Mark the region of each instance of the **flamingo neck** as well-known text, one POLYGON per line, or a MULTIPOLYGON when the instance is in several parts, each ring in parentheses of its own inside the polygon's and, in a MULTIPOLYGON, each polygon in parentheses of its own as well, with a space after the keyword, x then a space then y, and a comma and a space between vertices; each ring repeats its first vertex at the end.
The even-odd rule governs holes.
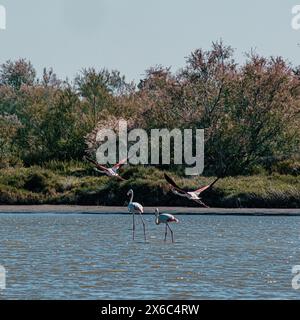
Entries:
POLYGON ((133 199, 134 195, 132 191, 131 194, 130 203, 134 202, 133 201, 133 199))
POLYGON ((157 212, 155 212, 156 219, 155 220, 156 225, 159 225, 160 224, 159 217, 159 213, 157 212))

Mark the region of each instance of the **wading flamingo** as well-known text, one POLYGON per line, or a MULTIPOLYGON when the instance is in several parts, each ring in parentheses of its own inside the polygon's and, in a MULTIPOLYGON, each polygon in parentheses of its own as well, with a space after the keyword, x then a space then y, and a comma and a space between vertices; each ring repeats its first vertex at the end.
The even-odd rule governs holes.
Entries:
POLYGON ((144 236, 145 242, 146 240, 146 229, 144 220, 142 216, 142 215, 144 211, 143 207, 140 203, 134 202, 133 203, 133 198, 134 194, 132 189, 130 189, 127 194, 127 196, 130 196, 130 201, 128 205, 128 210, 133 216, 133 229, 132 227, 133 235, 133 240, 135 240, 135 213, 137 213, 139 214, 143 225, 144 236))
POLYGON ((200 197, 199 196, 200 194, 206 190, 210 189, 219 179, 220 178, 218 178, 210 184, 206 186, 200 188, 194 191, 186 191, 177 186, 177 185, 171 177, 169 177, 165 172, 164 176, 166 180, 171 186, 171 191, 176 195, 183 197, 185 197, 198 203, 207 208, 210 208, 203 202, 202 202, 200 197))
POLYGON ((163 223, 166 225, 165 230, 165 236, 164 241, 166 241, 168 228, 169 229, 171 233, 172 241, 174 243, 173 231, 172 230, 168 224, 173 222, 177 223, 180 221, 172 215, 171 214, 161 213, 161 215, 158 208, 156 208, 155 211, 156 218, 155 223, 158 225, 162 223, 163 223))
POLYGON ((111 168, 108 168, 89 158, 90 157, 86 157, 84 158, 95 166, 95 170, 100 173, 103 174, 107 175, 107 176, 116 178, 122 181, 126 181, 126 179, 122 178, 117 172, 121 166, 125 164, 127 162, 127 158, 122 160, 111 168))

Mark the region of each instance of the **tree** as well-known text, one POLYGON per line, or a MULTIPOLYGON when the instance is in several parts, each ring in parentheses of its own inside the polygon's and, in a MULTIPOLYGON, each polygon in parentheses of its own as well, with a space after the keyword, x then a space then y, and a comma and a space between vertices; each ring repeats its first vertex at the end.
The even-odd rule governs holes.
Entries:
POLYGON ((27 85, 32 86, 34 83, 36 75, 36 71, 35 70, 30 62, 24 59, 20 59, 14 62, 9 60, 5 63, 1 65, 0 72, 0 86, 7 86, 11 87, 16 90, 20 89, 22 85, 27 85))
POLYGON ((233 175, 246 173, 250 173, 254 166, 261 163, 265 157, 291 156, 299 146, 299 94, 300 82, 293 72, 291 66, 281 58, 264 58, 250 52, 246 64, 239 68, 232 58, 231 48, 215 43, 211 52, 195 51, 188 60, 188 66, 181 72, 188 88, 185 92, 189 93, 186 98, 188 109, 182 112, 193 110, 195 117, 193 122, 195 127, 206 128, 206 156, 208 167, 219 174, 229 174, 233 175))
POLYGON ((205 129, 205 146, 206 172, 221 175, 231 175, 251 173, 254 167, 263 163, 265 158, 290 157, 300 149, 299 119, 300 101, 299 97, 300 82, 299 77, 289 64, 281 58, 267 58, 261 57, 252 52, 247 57, 246 63, 240 67, 234 60, 232 48, 220 42, 213 44, 212 49, 207 51, 198 48, 188 57, 186 66, 176 74, 172 74, 169 69, 159 67, 148 70, 146 78, 139 85, 139 91, 136 95, 136 103, 140 105, 141 114, 140 121, 143 127, 150 129, 154 127, 205 129))
POLYGON ((0 167, 4 167, 15 164, 19 162, 15 140, 18 130, 21 126, 21 124, 17 117, 6 114, 4 115, 0 115, 0 167))
POLYGON ((85 135, 88 133, 88 129, 84 123, 87 123, 82 112, 80 100, 77 95, 69 85, 65 89, 57 92, 54 102, 50 107, 45 115, 44 121, 41 125, 41 129, 44 133, 44 140, 43 142, 47 150, 47 155, 45 161, 48 159, 69 160, 74 159, 81 159, 84 153, 85 144, 84 139, 85 135))
POLYGON ((116 96, 121 94, 131 86, 126 83, 124 77, 120 76, 120 72, 114 71, 110 72, 104 68, 98 72, 93 68, 88 69, 84 69, 76 78, 75 81, 76 88, 85 105, 85 111, 88 115, 90 120, 90 127, 94 128, 101 119, 103 118, 104 114, 115 112, 117 107, 115 97, 116 96))

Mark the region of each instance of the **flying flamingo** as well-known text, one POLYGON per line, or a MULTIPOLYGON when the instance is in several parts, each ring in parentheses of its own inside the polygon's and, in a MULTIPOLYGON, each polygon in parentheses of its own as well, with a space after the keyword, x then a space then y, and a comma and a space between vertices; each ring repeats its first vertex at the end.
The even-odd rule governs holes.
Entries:
POLYGON ((168 224, 173 222, 178 223, 179 221, 178 219, 173 216, 174 215, 164 213, 160 213, 158 208, 156 208, 155 211, 156 218, 155 223, 158 225, 162 223, 165 223, 166 227, 165 228, 165 237, 164 241, 166 241, 168 228, 170 230, 172 239, 172 243, 174 243, 173 231, 172 230, 168 224))
POLYGON ((128 158, 122 160, 117 163, 117 164, 110 168, 108 168, 89 158, 90 157, 85 157, 86 160, 90 162, 96 167, 95 170, 100 173, 103 174, 107 175, 107 176, 116 178, 122 181, 126 181, 126 179, 122 178, 117 172, 121 166, 125 164, 128 158))
POLYGON ((127 194, 127 196, 131 196, 130 201, 128 205, 128 211, 133 214, 133 229, 132 227, 133 233, 133 240, 135 240, 135 213, 137 213, 140 215, 143 226, 145 242, 146 240, 146 232, 145 223, 143 218, 142 215, 144 212, 143 206, 139 203, 135 202, 133 202, 133 198, 134 194, 132 189, 130 189, 127 194))
POLYGON ((186 191, 177 186, 177 185, 171 177, 169 177, 165 172, 164 176, 167 182, 171 185, 171 189, 173 193, 179 196, 189 198, 187 199, 192 200, 203 206, 207 208, 210 208, 203 202, 202 202, 200 197, 198 196, 206 190, 212 187, 219 179, 220 178, 218 178, 210 184, 206 186, 200 188, 194 191, 186 191))

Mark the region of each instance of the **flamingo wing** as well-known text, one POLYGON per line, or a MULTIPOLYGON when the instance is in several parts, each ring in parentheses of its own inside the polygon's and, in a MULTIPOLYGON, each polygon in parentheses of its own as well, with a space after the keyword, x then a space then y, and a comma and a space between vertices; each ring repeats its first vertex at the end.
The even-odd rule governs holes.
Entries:
POLYGON ((199 199, 192 199, 192 200, 206 208, 209 208, 209 206, 207 206, 204 202, 199 199))
POLYGON ((178 186, 172 178, 170 177, 165 173, 164 172, 164 176, 167 182, 176 190, 182 194, 185 194, 188 193, 179 187, 178 186))
POLYGON ((202 187, 201 188, 194 191, 193 193, 194 193, 198 196, 203 192, 206 190, 211 188, 219 179, 218 177, 217 179, 210 184, 206 186, 202 187))
POLYGON ((106 167, 101 165, 95 161, 88 157, 85 157, 85 159, 91 163, 97 168, 100 170, 105 171, 107 171, 107 168, 106 167))
POLYGON ((120 161, 112 167, 112 171, 113 170, 116 172, 119 168, 125 164, 126 164, 126 163, 128 159, 129 158, 126 158, 120 161))
POLYGON ((164 213, 162 215, 161 213, 159 217, 161 221, 161 222, 165 223, 170 222, 179 222, 178 218, 177 220, 173 215, 170 214, 164 213))
POLYGON ((121 181, 128 181, 119 175, 116 175, 118 176, 114 176, 121 181))
POLYGON ((138 203, 134 203, 136 202, 132 203, 132 205, 134 209, 134 210, 139 211, 142 213, 143 213, 143 209, 142 205, 141 205, 138 203))
POLYGON ((186 197, 188 194, 188 193, 182 190, 174 188, 173 186, 172 189, 173 193, 177 195, 182 197, 186 197))

